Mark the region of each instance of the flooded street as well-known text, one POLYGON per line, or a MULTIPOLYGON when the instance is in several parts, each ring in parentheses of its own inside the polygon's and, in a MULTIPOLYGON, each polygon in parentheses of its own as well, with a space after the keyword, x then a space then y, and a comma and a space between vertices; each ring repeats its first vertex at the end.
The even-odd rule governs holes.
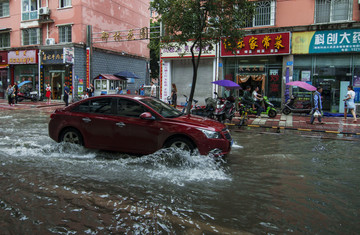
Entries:
POLYGON ((1 234, 121 234, 125 233, 146 234, 287 234, 357 234, 360 229, 360 146, 358 141, 329 140, 317 138, 308 138, 288 132, 284 134, 260 134, 256 130, 231 133, 236 144, 225 161, 215 161, 212 157, 193 155, 173 150, 162 150, 154 154, 141 157, 87 149, 69 144, 57 143, 49 138, 47 126, 50 114, 36 110, 12 110, 0 112, 0 220, 1 234))

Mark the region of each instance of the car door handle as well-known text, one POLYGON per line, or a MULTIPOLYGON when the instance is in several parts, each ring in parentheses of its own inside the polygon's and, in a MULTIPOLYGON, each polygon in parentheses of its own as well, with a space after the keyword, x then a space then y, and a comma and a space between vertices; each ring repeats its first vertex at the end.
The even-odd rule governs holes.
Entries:
POLYGON ((89 118, 82 118, 82 120, 86 123, 92 122, 91 121, 91 119, 89 118))
POLYGON ((118 122, 117 124, 116 122, 116 126, 121 127, 127 126, 122 122, 118 122))

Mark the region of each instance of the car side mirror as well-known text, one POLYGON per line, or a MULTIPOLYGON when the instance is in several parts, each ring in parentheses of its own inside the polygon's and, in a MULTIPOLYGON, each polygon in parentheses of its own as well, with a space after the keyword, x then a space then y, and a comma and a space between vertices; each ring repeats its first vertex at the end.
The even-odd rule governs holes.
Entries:
POLYGON ((155 120, 155 117, 153 116, 152 115, 150 112, 145 112, 141 114, 140 117, 141 119, 148 120, 155 120))

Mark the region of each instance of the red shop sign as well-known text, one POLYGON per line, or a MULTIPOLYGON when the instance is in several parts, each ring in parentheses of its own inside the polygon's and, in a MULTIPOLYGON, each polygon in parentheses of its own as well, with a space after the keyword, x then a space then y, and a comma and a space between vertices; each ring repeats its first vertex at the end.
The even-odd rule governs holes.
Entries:
POLYGON ((223 39, 221 45, 221 57, 237 56, 238 55, 243 56, 266 55, 275 55, 290 54, 290 32, 285 32, 283 33, 275 33, 252 35, 248 35, 238 41, 236 49, 232 50, 228 49, 226 39, 223 39))

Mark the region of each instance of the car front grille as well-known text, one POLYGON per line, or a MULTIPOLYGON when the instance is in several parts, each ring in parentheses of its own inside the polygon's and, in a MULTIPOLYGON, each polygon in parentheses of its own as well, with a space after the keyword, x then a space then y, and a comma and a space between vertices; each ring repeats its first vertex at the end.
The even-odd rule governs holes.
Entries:
POLYGON ((222 132, 226 139, 230 141, 232 140, 229 130, 226 128, 222 130, 222 132))

